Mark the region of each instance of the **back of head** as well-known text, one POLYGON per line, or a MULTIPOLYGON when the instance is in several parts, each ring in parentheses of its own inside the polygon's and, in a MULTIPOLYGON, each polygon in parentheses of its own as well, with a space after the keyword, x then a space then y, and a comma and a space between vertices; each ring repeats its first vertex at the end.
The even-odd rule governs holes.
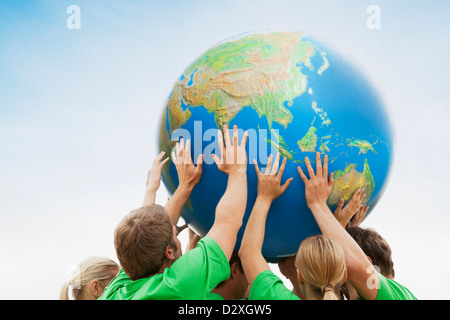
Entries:
POLYGON ((339 300, 340 287, 346 273, 346 262, 344 253, 341 247, 334 241, 322 235, 317 235, 309 237, 302 241, 296 256, 295 264, 301 276, 313 289, 317 297, 323 297, 324 300, 339 300))
POLYGON ((152 205, 134 210, 127 215, 119 224, 116 229, 114 235, 114 242, 116 253, 122 268, 131 280, 135 280, 147 277, 158 272, 162 265, 165 257, 165 250, 167 246, 173 243, 173 227, 169 218, 164 208, 159 205, 152 205))
MULTIPOLYGON (((229 264, 230 268, 235 262, 237 267, 242 273, 244 273, 244 269, 243 269, 241 260, 238 253, 238 250, 234 250, 229 260, 229 264)), ((217 285, 216 288, 219 288, 223 286, 225 282, 229 280, 230 279, 225 279, 227 280, 224 280, 217 285)))
POLYGON ((85 259, 78 265, 75 271, 67 282, 66 282, 61 290, 60 296, 60 300, 69 300, 69 294, 71 294, 74 300, 82 300, 86 289, 92 281, 97 280, 105 283, 109 281, 118 273, 119 269, 118 264, 112 260, 104 257, 93 256, 85 259))
POLYGON ((374 230, 370 228, 365 229, 360 227, 352 227, 347 229, 347 231, 357 243, 368 257, 372 260, 372 265, 380 267, 380 272, 383 276, 392 277, 392 279, 395 275, 394 266, 392 259, 392 252, 390 247, 385 239, 379 234, 374 230))

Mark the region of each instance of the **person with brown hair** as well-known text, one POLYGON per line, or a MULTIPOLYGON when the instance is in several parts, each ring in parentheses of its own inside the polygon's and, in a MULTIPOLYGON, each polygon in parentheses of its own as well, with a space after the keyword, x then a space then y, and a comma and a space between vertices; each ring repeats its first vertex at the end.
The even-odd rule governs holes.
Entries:
POLYGON ((392 259, 392 251, 386 240, 372 228, 364 228, 357 226, 356 226, 345 229, 352 237, 364 252, 371 263, 379 268, 379 273, 388 278, 393 280, 395 276, 394 263, 392 259))
POLYGON ((95 300, 102 295, 105 289, 111 281, 117 274, 119 271, 119 265, 112 260, 104 257, 94 256, 85 259, 77 266, 75 271, 63 286, 60 293, 60 300, 70 300, 70 296, 74 300, 95 300))
MULTIPOLYGON (((180 244, 175 227, 192 190, 200 180, 202 163, 202 155, 200 155, 197 167, 192 162, 189 139, 185 146, 182 139, 171 156, 178 172, 179 186, 165 207, 153 204, 131 211, 117 226, 114 236, 116 252, 122 267, 118 275, 109 285, 100 299, 104 300, 125 299, 172 299, 203 300, 216 285, 230 276, 230 268, 228 262, 234 248, 238 230, 242 224, 247 198, 247 159, 245 147, 248 135, 246 131, 240 144, 238 140, 238 129, 234 127, 232 140, 227 126, 224 126, 225 144, 221 129, 218 133, 218 142, 221 158, 214 154, 213 158, 219 170, 228 175, 227 189, 216 207, 215 222, 204 238, 200 240, 195 248, 182 255, 180 244)), ((157 165, 156 168, 160 170, 163 166, 157 165)))
MULTIPOLYGON (((346 229, 346 230, 364 252, 368 259, 381 275, 387 279, 391 286, 396 288, 398 298, 401 298, 402 295, 406 298, 413 296, 409 289, 394 280, 395 276, 394 263, 392 259, 392 251, 388 243, 378 232, 371 228, 363 228, 359 226, 354 226, 346 229)), ((349 300, 356 300, 361 299, 356 290, 352 286, 347 284, 345 294, 349 300)))
MULTIPOLYGON (((249 300, 299 300, 300 298, 285 286, 280 278, 272 272, 261 251, 264 238, 266 219, 272 202, 286 190, 293 178, 289 179, 281 186, 281 179, 286 163, 284 158, 278 172, 280 155, 277 154, 272 168, 272 155, 270 156, 264 175, 260 172, 257 162, 254 162, 258 178, 258 191, 255 203, 246 227, 239 252, 247 279, 250 285, 249 300)), ((341 248, 333 241, 320 235, 310 237, 302 241, 294 261, 297 268, 297 277, 302 295, 307 299, 327 299, 335 300, 339 299, 340 286, 346 279, 346 267, 344 254, 341 248)))
MULTIPOLYGON (((248 283, 244 273, 241 261, 238 254, 238 251, 234 250, 229 260, 230 272, 229 278, 219 283, 211 292, 206 295, 206 300, 241 300, 246 298, 248 287, 248 283)), ((186 252, 196 247, 201 238, 199 235, 194 232, 191 228, 187 227, 189 234, 188 242, 186 246, 186 252)))
POLYGON ((323 235, 324 235, 338 243, 344 251, 348 270, 348 279, 351 284, 356 290, 360 297, 365 300, 386 300, 390 299, 397 300, 416 300, 415 296, 408 290, 404 287, 378 273, 367 256, 361 248, 339 222, 330 210, 327 204, 327 199, 331 193, 334 181, 332 172, 328 177, 328 159, 327 155, 324 156, 323 165, 319 151, 316 154, 316 171, 315 173, 307 156, 305 162, 309 176, 309 180, 300 167, 297 168, 301 178, 305 184, 305 195, 307 204, 313 215, 323 235))
POLYGON ((248 282, 245 276, 241 261, 238 254, 238 251, 235 250, 231 256, 229 261, 230 269, 230 277, 227 279, 221 282, 206 296, 206 300, 242 300, 246 298, 247 291, 248 287, 248 282))

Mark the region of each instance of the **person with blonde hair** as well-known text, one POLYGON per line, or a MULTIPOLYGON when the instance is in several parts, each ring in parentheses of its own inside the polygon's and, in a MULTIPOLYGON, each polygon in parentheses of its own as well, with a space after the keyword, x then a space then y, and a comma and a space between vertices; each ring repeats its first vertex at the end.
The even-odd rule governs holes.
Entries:
POLYGON ((295 264, 297 268, 297 278, 301 291, 298 296, 286 287, 280 278, 272 272, 261 251, 264 238, 266 219, 272 202, 286 190, 293 178, 289 178, 282 186, 281 179, 286 163, 284 158, 278 172, 280 155, 277 154, 272 168, 272 155, 270 156, 264 175, 260 172, 257 162, 253 161, 258 178, 258 190, 256 200, 245 230, 239 252, 246 277, 250 285, 249 300, 298 300, 302 298, 311 300, 322 299, 338 300, 341 285, 346 279, 347 272, 343 250, 333 241, 321 235, 312 236, 304 240, 300 246, 295 259, 295 264))
POLYGON ((347 276, 347 272, 344 252, 340 246, 332 240, 322 235, 318 235, 309 237, 302 241, 295 260, 295 265, 297 268, 298 278, 301 290, 304 296, 311 299, 336 300, 340 300, 340 290, 341 286, 345 281, 347 276))
POLYGON ((323 165, 319 151, 317 152, 315 162, 317 163, 315 172, 308 157, 305 158, 305 163, 309 177, 308 178, 299 165, 298 171, 302 180, 305 184, 305 196, 308 207, 313 215, 322 233, 339 244, 344 251, 348 272, 348 279, 350 283, 360 297, 365 300, 418 300, 413 294, 403 286, 390 279, 378 272, 363 250, 349 233, 344 229, 345 224, 341 224, 331 211, 327 204, 327 200, 332 191, 334 182, 333 173, 328 174, 328 156, 324 154, 323 165))
POLYGON ((119 265, 111 259, 98 256, 93 256, 85 259, 78 265, 75 271, 62 287, 60 294, 60 300, 70 300, 69 293, 74 300, 95 300, 101 296, 106 288, 119 271, 119 265))

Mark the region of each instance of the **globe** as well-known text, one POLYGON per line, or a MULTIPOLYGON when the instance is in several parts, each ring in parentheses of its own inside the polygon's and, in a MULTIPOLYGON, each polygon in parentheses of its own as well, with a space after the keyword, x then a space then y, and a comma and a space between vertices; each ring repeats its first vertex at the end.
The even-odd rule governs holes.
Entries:
MULTIPOLYGON (((159 131, 159 149, 169 155, 180 137, 191 140, 191 152, 194 160, 203 152, 204 160, 202 177, 182 212, 182 217, 189 226, 201 236, 205 235, 214 223, 215 209, 227 186, 227 175, 219 171, 210 154, 218 154, 217 131, 226 124, 231 128, 237 124, 240 140, 245 129, 249 134, 247 142, 248 168, 248 199, 242 226, 238 234, 235 249, 239 249, 245 227, 257 195, 257 177, 252 159, 256 159, 262 171, 270 155, 279 152, 287 161, 282 181, 294 176, 293 181, 284 193, 273 202, 268 214, 262 253, 268 262, 275 262, 285 257, 295 255, 302 240, 309 236, 320 233, 320 229, 307 206, 304 193, 304 184, 296 170, 299 165, 306 174, 305 157, 309 157, 314 166, 316 152, 328 155, 329 172, 334 172, 335 183, 327 203, 333 212, 342 197, 348 204, 355 190, 365 187, 366 198, 362 201, 370 207, 365 218, 370 215, 385 190, 393 157, 393 141, 391 124, 382 100, 374 87, 356 66, 312 36, 296 32, 274 30, 242 34, 221 42, 206 51, 187 68, 175 82, 163 111, 159 131)), ((169 193, 173 193, 179 184, 175 166, 171 162, 163 168, 162 179, 169 193)))

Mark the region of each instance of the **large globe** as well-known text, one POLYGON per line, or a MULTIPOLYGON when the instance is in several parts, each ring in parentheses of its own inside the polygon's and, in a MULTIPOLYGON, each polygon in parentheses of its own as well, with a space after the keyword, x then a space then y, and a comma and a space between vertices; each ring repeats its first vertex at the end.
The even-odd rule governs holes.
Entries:
MULTIPOLYGON (((181 215, 188 225, 203 237, 214 223, 215 209, 226 188, 228 176, 218 170, 211 157, 212 153, 219 153, 217 142, 217 129, 226 124, 230 127, 237 125, 242 136, 244 129, 250 133, 247 143, 248 165, 248 200, 242 227, 238 233, 236 249, 240 247, 245 226, 257 195, 257 178, 252 160, 257 159, 260 169, 264 167, 270 154, 278 152, 288 160, 281 183, 290 177, 295 177, 288 189, 273 202, 268 215, 262 253, 269 262, 275 262, 284 257, 296 254, 302 239, 321 232, 306 204, 304 193, 304 184, 297 172, 298 165, 307 173, 304 161, 306 155, 314 162, 316 152, 329 155, 329 172, 334 172, 335 184, 327 203, 333 212, 341 197, 348 203, 356 189, 364 187, 367 195, 364 201, 370 208, 365 218, 373 211, 386 186, 393 153, 392 132, 390 122, 382 101, 374 88, 361 72, 350 62, 313 37, 296 32, 267 31, 240 35, 222 42, 205 52, 186 69, 175 83, 163 112, 159 134, 159 149, 169 155, 179 137, 191 140, 191 150, 194 160, 200 153, 204 154, 203 174, 201 180, 192 193, 181 215)), ((178 178, 174 164, 170 163, 163 170, 163 181, 169 192, 173 194, 178 184, 178 178)))

